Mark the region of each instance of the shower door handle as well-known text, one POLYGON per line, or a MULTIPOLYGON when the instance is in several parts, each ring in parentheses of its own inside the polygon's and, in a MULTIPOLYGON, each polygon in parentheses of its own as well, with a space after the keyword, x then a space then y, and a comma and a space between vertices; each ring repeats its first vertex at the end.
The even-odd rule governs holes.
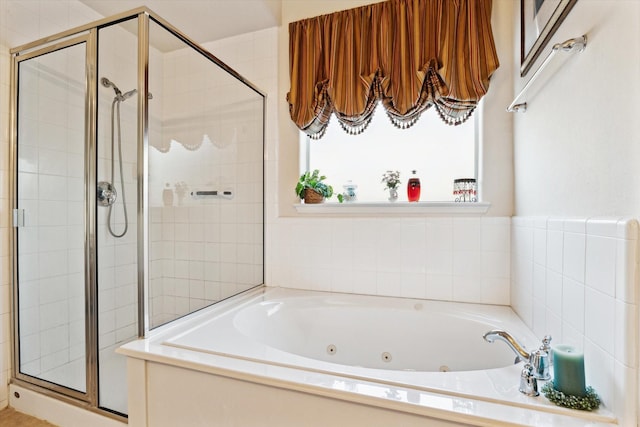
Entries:
POLYGON ((25 210, 16 208, 17 209, 13 209, 13 227, 17 228, 20 227, 24 227, 25 225, 25 210))

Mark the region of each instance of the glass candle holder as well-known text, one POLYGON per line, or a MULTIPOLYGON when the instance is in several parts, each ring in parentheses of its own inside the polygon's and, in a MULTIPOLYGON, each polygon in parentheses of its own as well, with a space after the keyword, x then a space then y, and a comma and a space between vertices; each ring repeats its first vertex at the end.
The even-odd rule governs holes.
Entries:
POLYGON ((455 179, 454 182, 453 194, 455 202, 477 202, 477 183, 475 178, 463 178, 459 179, 455 179))

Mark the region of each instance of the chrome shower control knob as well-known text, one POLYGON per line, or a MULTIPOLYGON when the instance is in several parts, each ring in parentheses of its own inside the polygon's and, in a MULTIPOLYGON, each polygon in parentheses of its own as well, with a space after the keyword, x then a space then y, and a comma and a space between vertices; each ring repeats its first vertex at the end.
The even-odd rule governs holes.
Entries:
POLYGON ((102 181, 98 183, 97 190, 97 201, 99 205, 107 207, 112 205, 116 202, 117 194, 115 187, 109 182, 102 181))

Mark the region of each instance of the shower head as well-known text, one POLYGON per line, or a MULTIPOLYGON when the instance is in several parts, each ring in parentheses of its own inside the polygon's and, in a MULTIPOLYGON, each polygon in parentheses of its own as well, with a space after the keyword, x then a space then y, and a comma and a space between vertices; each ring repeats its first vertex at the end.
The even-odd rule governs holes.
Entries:
POLYGON ((117 96, 122 96, 122 92, 120 90, 115 84, 105 77, 104 77, 100 79, 101 83, 104 87, 112 87, 114 90, 117 96))
POLYGON ((137 91, 138 90, 134 89, 127 92, 126 92, 120 96, 120 100, 123 101, 131 97, 137 93, 137 91))
MULTIPOLYGON (((103 77, 100 81, 104 87, 110 87, 114 89, 116 95, 115 100, 122 102, 136 94, 138 90, 133 89, 123 94, 119 88, 115 84, 105 77, 103 77)), ((153 99, 153 95, 149 91, 148 95, 148 99, 153 99)))

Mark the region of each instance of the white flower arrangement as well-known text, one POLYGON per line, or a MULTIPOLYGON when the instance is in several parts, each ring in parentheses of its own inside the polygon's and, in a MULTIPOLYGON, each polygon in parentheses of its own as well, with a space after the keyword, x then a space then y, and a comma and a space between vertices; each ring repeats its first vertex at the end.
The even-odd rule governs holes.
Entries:
POLYGON ((399 185, 401 183, 400 178, 400 172, 398 171, 387 170, 382 176, 381 183, 385 183, 385 189, 396 189, 399 185))

